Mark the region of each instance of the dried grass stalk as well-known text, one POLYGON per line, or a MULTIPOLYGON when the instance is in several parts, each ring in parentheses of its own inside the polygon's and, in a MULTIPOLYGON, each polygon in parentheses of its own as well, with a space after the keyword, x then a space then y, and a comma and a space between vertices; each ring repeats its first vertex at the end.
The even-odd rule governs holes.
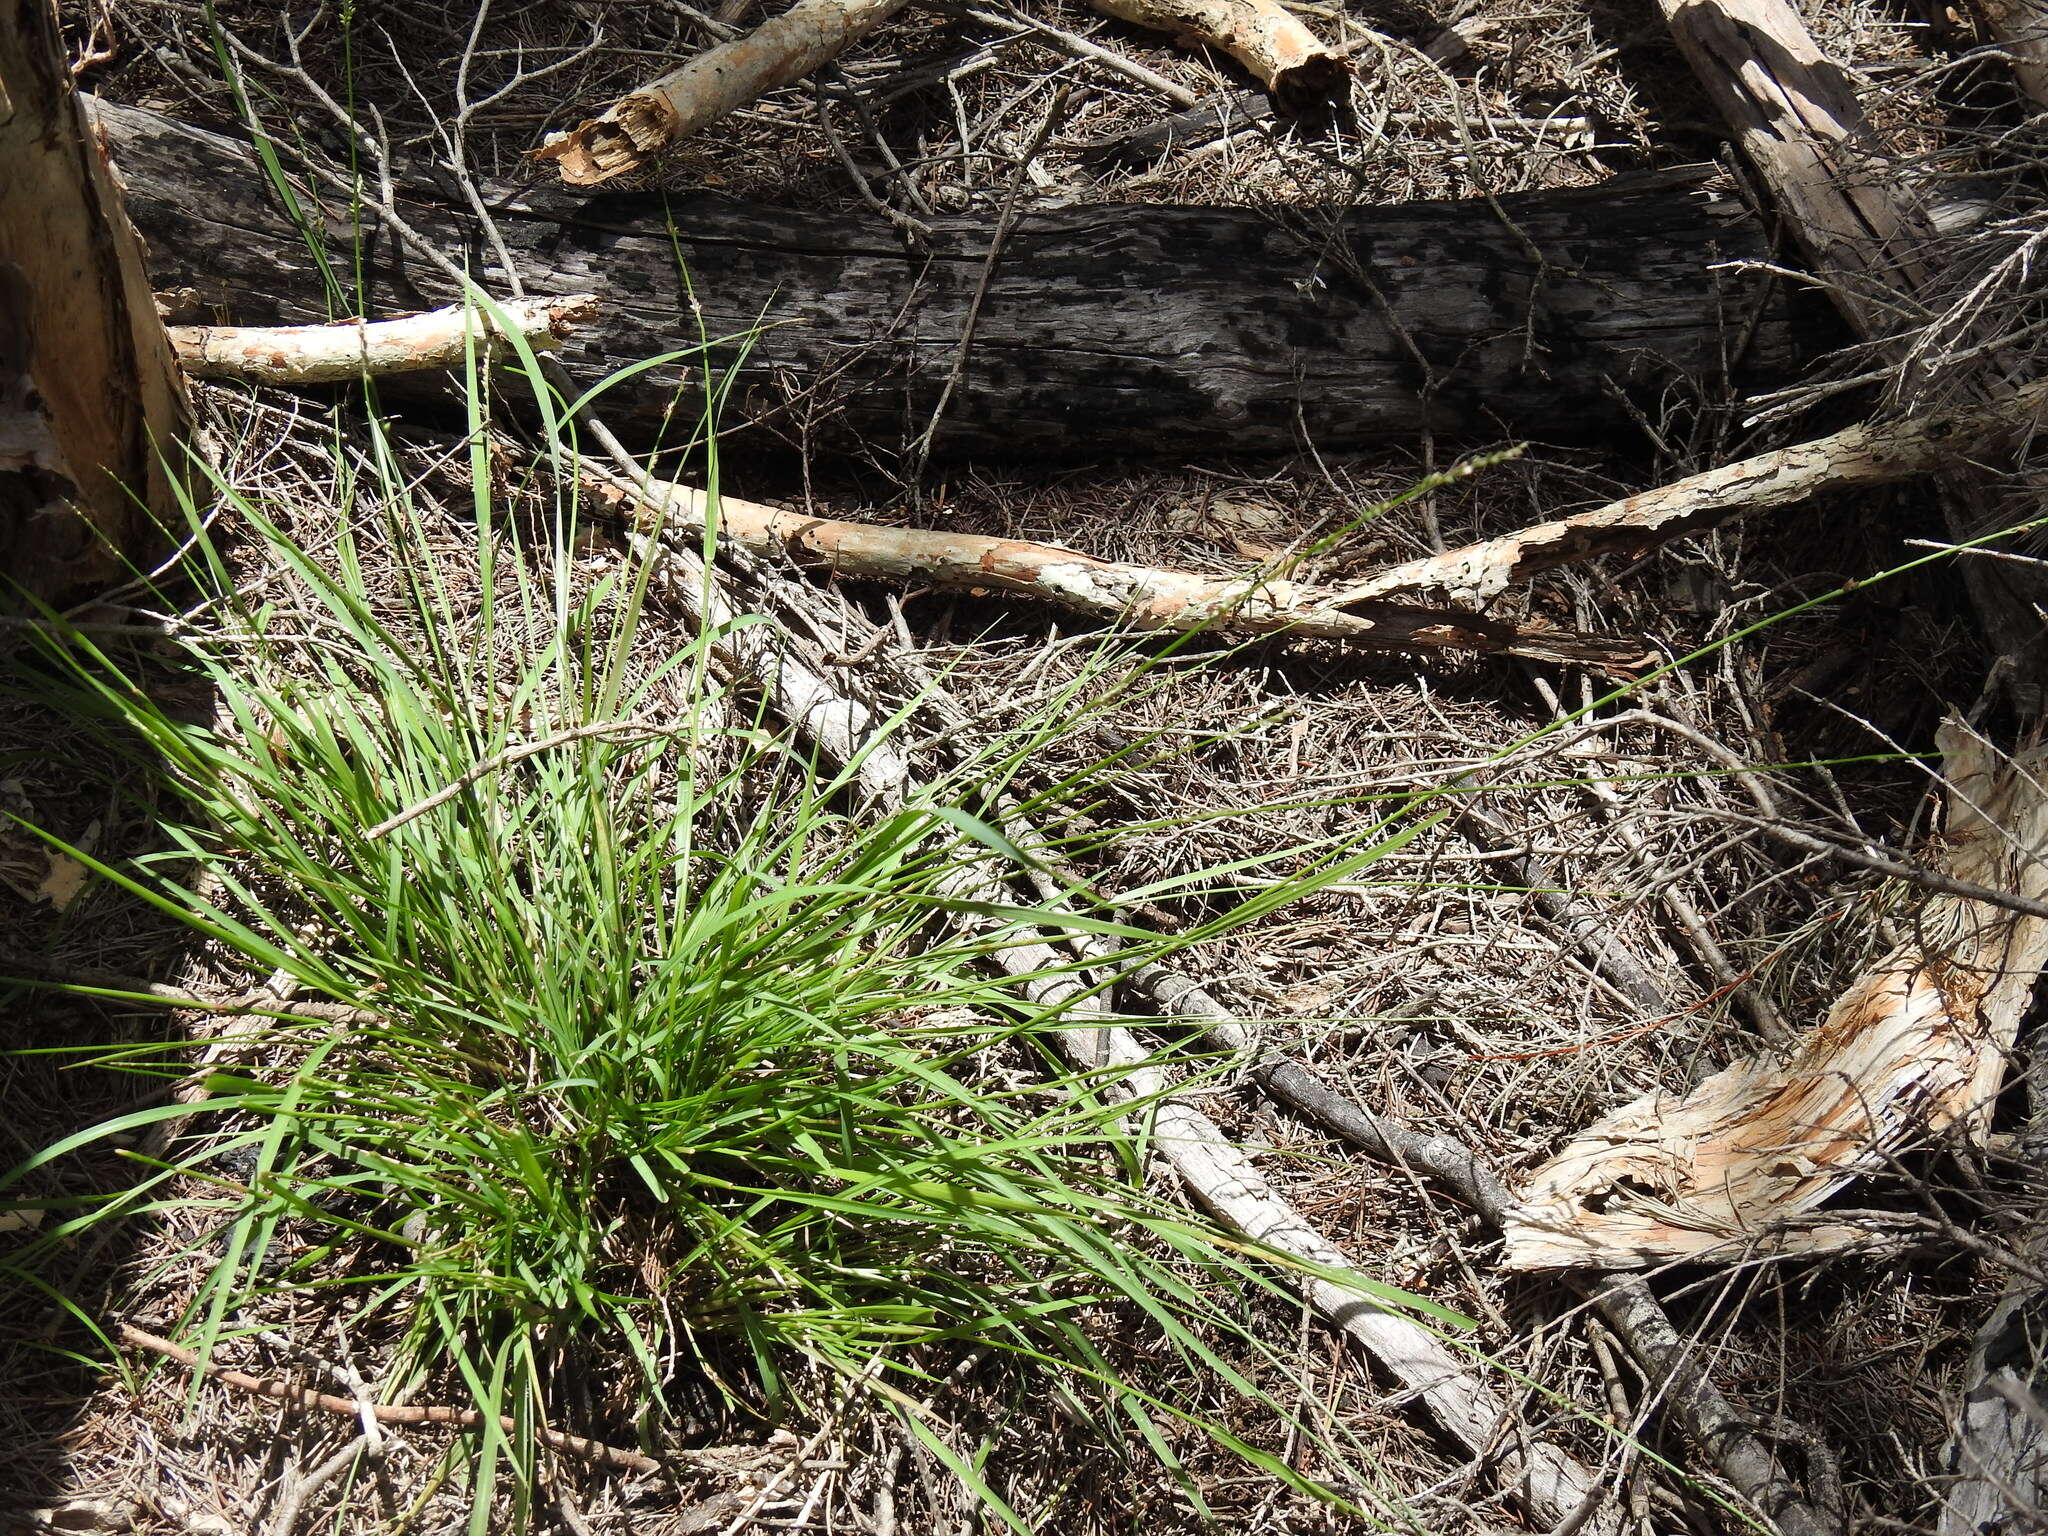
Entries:
POLYGON ((1348 87, 1350 74, 1341 54, 1325 45, 1302 23, 1273 0, 1087 0, 1094 10, 1146 28, 1172 34, 1182 46, 1209 45, 1230 54, 1254 74, 1281 106, 1292 112, 1310 112, 1336 101, 1348 87))
POLYGON ((2030 427, 2048 404, 2048 383, 2037 383, 1997 399, 1909 419, 1855 427, 1708 471, 1583 513, 1403 564, 1359 581, 1324 599, 1335 608, 1374 602, 1410 602, 1477 611, 1515 583, 1555 566, 1616 553, 1637 555, 1680 536, 1710 528, 1742 513, 1794 504, 1819 494, 1893 482, 1943 471, 2001 438, 2030 427))
MULTIPOLYGON (((1653 1092, 1602 1119, 1536 1172, 1506 1221, 1504 1262, 1509 1269, 1628 1268, 1677 1261, 1728 1261, 1758 1252, 1811 1253, 1853 1246, 1870 1235, 1851 1220, 1829 1221, 1810 1214, 1851 1179, 1943 1131, 1981 1137, 2023 1012, 2048 953, 2048 920, 1940 894, 1920 911, 1910 938, 1859 978, 1785 1060, 1754 1056, 1715 1074, 1681 1097, 1653 1092)), ((1952 720, 1938 733, 1948 783, 1946 833, 1937 853, 1946 874, 2037 899, 2048 892, 2048 749, 2036 744, 2012 760, 1997 758, 1981 738, 1952 720)))
MULTIPOLYGON (((387 321, 277 327, 184 325, 168 327, 173 349, 184 371, 192 376, 279 385, 338 382, 363 376, 461 367, 472 345, 479 357, 495 361, 513 352, 494 317, 460 304, 387 321)), ((536 350, 554 350, 569 330, 597 314, 599 300, 590 294, 560 298, 504 301, 500 306, 507 321, 536 350)))
POLYGON ((597 185, 639 168, 651 155, 717 121, 769 91, 808 76, 902 9, 907 0, 797 0, 796 4, 747 35, 715 46, 615 103, 608 110, 533 152, 535 158, 554 162, 564 181, 574 185, 597 185))
MULTIPOLYGON (((1289 637, 1327 639, 1368 648, 1416 651, 1472 650, 1627 669, 1652 660, 1646 641, 1606 637, 1388 603, 1355 611, 1335 611, 1327 590, 1266 576, 1217 577, 1108 561, 1057 546, 982 536, 899 528, 812 517, 724 496, 717 502, 720 532, 755 552, 778 557, 805 556, 844 576, 1013 593, 1143 629, 1176 632, 1210 629, 1226 634, 1288 633, 1289 637)), ((672 483, 650 482, 640 520, 649 527, 702 527, 709 509, 704 492, 672 483)))

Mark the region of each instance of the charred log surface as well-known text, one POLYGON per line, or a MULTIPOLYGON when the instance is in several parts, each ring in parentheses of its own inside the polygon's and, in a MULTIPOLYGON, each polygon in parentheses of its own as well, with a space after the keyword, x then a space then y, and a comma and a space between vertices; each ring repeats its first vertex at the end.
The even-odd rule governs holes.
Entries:
MULTIPOLYGON (((573 195, 551 187, 484 189, 528 291, 538 297, 597 293, 602 315, 561 353, 583 381, 698 340, 736 335, 768 322, 743 360, 736 344, 714 352, 738 377, 725 417, 819 446, 892 447, 921 435, 950 375, 961 370, 937 444, 950 453, 1093 459, 1348 447, 1418 432, 1583 438, 1624 421, 1623 398, 1649 405, 1676 380, 1694 388, 1785 376, 1810 339, 1768 282, 1720 265, 1767 255, 1760 226, 1701 169, 1619 178, 1600 187, 1471 201, 1317 212, 1097 204, 1018 219, 991 263, 992 220, 943 220, 920 251, 881 221, 746 205, 707 196, 573 195), (985 282, 964 367, 960 347, 985 282)), ((157 287, 193 287, 223 323, 262 324, 333 319, 325 280, 243 144, 131 108, 97 108, 151 252, 157 287)), ((364 215, 372 315, 447 303, 452 285, 364 215)), ((605 397, 607 417, 647 438, 696 417, 685 368, 651 369, 605 397)), ((430 190, 406 189, 403 218, 490 283, 500 279, 476 224, 430 190)), ((346 199, 328 188, 301 203, 324 212, 329 246, 342 257, 356 237, 346 199)))

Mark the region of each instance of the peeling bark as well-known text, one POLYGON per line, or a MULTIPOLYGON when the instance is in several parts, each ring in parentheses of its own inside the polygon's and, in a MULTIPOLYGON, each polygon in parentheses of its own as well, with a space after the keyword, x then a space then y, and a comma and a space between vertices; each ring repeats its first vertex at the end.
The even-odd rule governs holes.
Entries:
POLYGON ((554 163, 564 182, 593 187, 637 169, 665 147, 712 124, 769 91, 807 76, 902 9, 907 0, 797 0, 796 4, 747 35, 718 44, 617 102, 608 111, 533 151, 533 158, 554 163))
MULTIPOLYGON (((299 385, 342 381, 364 376, 461 367, 470 355, 485 362, 517 355, 492 314, 471 306, 454 305, 388 321, 281 327, 181 325, 168 328, 172 348, 187 375, 277 385, 299 385)), ((595 296, 581 295, 545 300, 506 300, 499 306, 512 328, 535 350, 556 350, 574 325, 589 320, 599 308, 595 296)))
POLYGON ((124 209, 117 183, 75 95, 49 0, 0 0, 0 567, 12 585, 48 600, 119 575, 178 515, 174 469, 188 423, 183 388, 145 277, 141 245, 124 209))
MULTIPOLYGON (((1868 1235, 1851 1220, 1831 1221, 1818 1209, 1835 1191, 1899 1153, 1947 1132, 1981 1138, 2023 1013, 2048 953, 2048 920, 1941 894, 1927 901, 1912 925, 1913 937, 1855 981, 1785 1060, 1754 1056, 1715 1074, 1684 1095, 1650 1094, 1600 1120, 1534 1174, 1505 1224, 1508 1269, 1633 1268, 1668 1262, 1729 1262, 1757 1253, 1816 1253, 1854 1246, 1868 1235)), ((1952 720, 1939 732, 1947 790, 1946 830, 1938 852, 1945 874, 2036 899, 2048 893, 2048 747, 1998 759, 1980 738, 1952 720)))
MULTIPOLYGON (((1337 641, 1373 650, 1494 652, 1560 663, 1584 663, 1624 670, 1652 663, 1655 654, 1643 639, 1611 638, 1392 603, 1362 604, 1337 612, 1324 590, 1269 576, 1215 577, 1101 560, 1073 550, 1023 541, 823 519, 723 496, 716 502, 719 531, 757 553, 801 559, 838 575, 1005 592, 1056 604, 1104 621, 1155 631, 1272 634, 1337 641)), ((703 527, 711 505, 703 492, 673 483, 649 482, 639 519, 648 531, 703 527)))
MULTIPOLYGON (((1573 440, 1629 428, 1616 388, 1647 404, 1680 377, 1739 388, 1787 378, 1823 338, 1762 278, 1715 268, 1767 254, 1756 222, 1697 167, 1567 191, 1331 212, 1297 228, 1253 209, 1099 205, 1021 215, 996 253, 994 219, 937 219, 927 249, 912 252, 883 220, 739 204, 710 196, 573 195, 553 187, 482 187, 529 295, 597 294, 603 311, 559 353, 579 385, 701 339, 739 336, 766 322, 750 348, 714 346, 712 364, 733 371, 723 429, 751 444, 884 452, 923 430, 950 379, 974 303, 973 345, 935 441, 938 454, 1127 462, 1136 457, 1340 450, 1432 431, 1496 439, 1504 432, 1573 440)), ((276 207, 246 145, 129 108, 97 108, 128 180, 161 287, 188 286, 237 324, 329 320, 327 289, 298 232, 276 207)), ((642 442, 684 434, 703 405, 695 357, 643 371, 606 392, 606 418, 642 442)), ((439 272, 408 260, 368 212, 362 228, 365 310, 394 314, 460 300, 439 272)), ((473 221, 422 181, 405 182, 407 222, 489 282, 503 281, 473 221)), ((330 239, 346 250, 357 232, 345 197, 300 194, 314 208, 327 196, 330 239)))
POLYGON ((1326 109, 1348 90, 1351 72, 1341 56, 1274 0, 1087 0, 1094 10, 1172 36, 1184 46, 1207 45, 1228 53, 1250 70, 1283 109, 1300 115, 1326 109))
POLYGON ((2006 437, 2029 430, 2048 402, 2048 381, 1987 403, 1894 422, 1853 427, 1820 439, 1751 457, 1587 512, 1403 564, 1325 595, 1321 602, 1338 610, 1378 602, 1414 603, 1475 612, 1520 581, 1552 567, 1611 554, 1638 555, 1678 537, 1713 527, 1743 513, 1794 504, 1817 495, 1894 482, 1936 473, 2006 437))

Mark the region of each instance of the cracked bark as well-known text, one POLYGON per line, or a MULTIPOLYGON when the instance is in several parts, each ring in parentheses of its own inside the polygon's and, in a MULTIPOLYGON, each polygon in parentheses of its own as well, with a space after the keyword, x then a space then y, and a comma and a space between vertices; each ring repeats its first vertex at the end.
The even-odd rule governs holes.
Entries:
MULTIPOLYGON (((1766 253, 1759 226, 1699 170, 1617 179, 1601 187, 1498 199, 1514 228, 1486 201, 1345 210, 1316 227, 1289 227, 1262 210, 1101 205, 1021 216, 989 268, 994 219, 941 219, 921 252, 880 220, 745 205, 706 196, 571 195, 555 188, 483 188, 530 295, 596 294, 603 311, 558 354, 578 385, 700 338, 736 337, 767 321, 751 347, 714 345, 715 366, 733 371, 725 418, 732 436, 761 445, 885 451, 921 431, 949 377, 983 273, 989 273, 969 358, 935 444, 942 454, 1077 461, 1337 449, 1434 432, 1495 439, 1505 431, 1565 439, 1629 429, 1617 386, 1646 402, 1678 376, 1720 381, 1746 318, 1757 320, 1738 372, 1748 382, 1785 377, 1821 334, 1758 277, 1713 268, 1766 253)), ((330 320, 321 276, 242 144, 135 109, 99 106, 163 287, 190 286, 225 320, 246 325, 330 320)), ((698 418, 701 378, 688 357, 638 374, 605 395, 606 415, 641 442, 678 437, 698 418)), ((439 272, 407 258, 369 214, 362 229, 371 313, 431 308, 458 298, 439 272)), ((407 221, 492 283, 494 257, 469 220, 430 190, 407 184, 407 221)), ((331 244, 354 243, 349 203, 323 191, 331 244)))

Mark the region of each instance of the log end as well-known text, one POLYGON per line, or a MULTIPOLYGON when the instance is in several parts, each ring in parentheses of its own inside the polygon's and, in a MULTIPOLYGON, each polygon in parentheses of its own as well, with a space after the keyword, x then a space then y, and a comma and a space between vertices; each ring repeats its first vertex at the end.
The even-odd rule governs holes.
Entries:
POLYGON ((678 136, 682 128, 675 109, 657 95, 637 94, 622 99, 608 112, 550 140, 528 154, 532 159, 554 163, 564 182, 575 186, 598 186, 642 167, 651 156, 678 136))
POLYGON ((1347 99, 1352 75, 1351 67, 1341 55, 1331 50, 1318 50, 1274 74, 1268 88, 1277 109, 1292 117, 1316 119, 1328 116, 1347 99))

